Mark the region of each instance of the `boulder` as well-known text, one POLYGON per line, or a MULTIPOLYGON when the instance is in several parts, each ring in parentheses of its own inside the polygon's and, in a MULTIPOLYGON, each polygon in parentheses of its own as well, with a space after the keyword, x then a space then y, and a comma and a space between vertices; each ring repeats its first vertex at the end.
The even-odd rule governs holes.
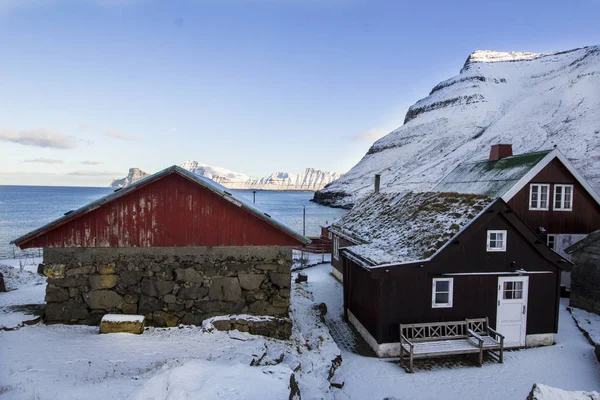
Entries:
POLYGON ((137 271, 123 271, 119 273, 121 280, 121 281, 125 286, 129 286, 137 284, 141 281, 142 277, 143 276, 141 272, 137 271))
POLYGON ((88 278, 91 290, 106 289, 110 289, 117 285, 119 279, 119 275, 93 275, 88 278))
POLYGON ((43 271, 45 276, 50 279, 61 279, 65 277, 65 264, 52 264, 48 265, 44 265, 44 271, 43 271))
POLYGON ((204 287, 192 287, 188 288, 182 288, 178 291, 177 296, 182 299, 184 300, 195 299, 199 299, 204 297, 209 292, 208 288, 204 287))
POLYGON ((85 305, 74 300, 70 300, 62 303, 48 303, 45 310, 45 320, 49 322, 77 322, 78 320, 82 320, 88 317, 89 313, 85 305))
POLYGON ((165 281, 155 280, 144 278, 141 285, 141 291, 143 295, 154 297, 160 297, 171 292, 176 284, 172 281, 165 281))
POLYGON ((270 272, 269 277, 272 283, 273 283, 280 288, 289 288, 291 284, 291 273, 270 272))
POLYGON ((153 322, 155 326, 164 327, 172 327, 177 326, 179 322, 179 318, 176 316, 163 311, 155 311, 152 316, 153 322))
POLYGON ((182 269, 175 269, 175 280, 179 282, 185 282, 198 283, 203 281, 203 278, 201 274, 197 272, 194 268, 190 268, 182 269))
POLYGON ((68 288, 73 287, 88 286, 88 280, 84 278, 68 277, 70 278, 57 278, 59 279, 50 278, 49 277, 47 281, 49 285, 54 285, 60 287, 64 287, 68 288))
POLYGON ((138 313, 145 315, 161 309, 164 307, 164 302, 156 298, 142 295, 139 299, 138 306, 138 313))
POLYGON ((242 299, 242 293, 240 285, 238 278, 232 277, 218 277, 214 278, 209 290, 209 297, 214 300, 234 301, 242 299))
POLYGON ((66 289, 48 285, 46 289, 45 302, 50 303, 61 303, 69 299, 69 291, 66 289))
POLYGON ((110 263, 106 265, 100 265, 97 267, 98 273, 105 275, 115 274, 115 265, 114 263, 110 263))
POLYGON ((265 274, 243 273, 238 273, 238 277, 241 288, 245 290, 255 290, 259 288, 265 278, 265 274))
POLYGON ((2 273, 0 273, 0 292, 6 292, 7 290, 5 285, 4 278, 2 273))
POLYGON ((101 334, 106 333, 123 333, 142 334, 144 330, 145 317, 141 315, 107 314, 102 317, 99 331, 101 334))
POLYGON ((66 277, 70 277, 78 275, 87 275, 91 273, 93 267, 90 265, 85 265, 87 266, 83 266, 69 269, 66 270, 66 277))
POLYGON ((308 280, 308 276, 303 272, 299 272, 295 280, 296 283, 307 282, 308 280))
POLYGON ((109 290, 96 290, 84 294, 84 300, 87 305, 90 309, 108 309, 119 308, 124 302, 123 297, 113 291, 109 290))

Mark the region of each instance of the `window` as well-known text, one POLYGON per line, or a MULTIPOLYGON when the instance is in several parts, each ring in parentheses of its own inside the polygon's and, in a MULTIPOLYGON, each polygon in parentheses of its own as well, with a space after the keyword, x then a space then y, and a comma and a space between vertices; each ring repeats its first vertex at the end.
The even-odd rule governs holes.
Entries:
POLYGON ((434 278, 432 288, 432 308, 448 308, 452 307, 453 299, 453 278, 434 278))
POLYGON ((508 281, 504 282, 503 293, 503 300, 522 299, 523 297, 523 281, 514 281, 512 282, 508 281))
POLYGON ((572 207, 573 185, 557 184, 554 187, 554 210, 561 211, 572 211, 572 207))
POLYGON ((556 235, 552 234, 548 234, 547 237, 547 246, 552 250, 556 251, 556 235))
POLYGON ((505 230, 487 230, 487 252, 502 252, 506 251, 506 247, 507 231, 505 230))
POLYGON ((339 260, 339 237, 337 236, 335 236, 333 242, 333 257, 337 260, 339 260))
POLYGON ((530 210, 548 210, 549 196, 549 192, 550 184, 530 184, 530 210))

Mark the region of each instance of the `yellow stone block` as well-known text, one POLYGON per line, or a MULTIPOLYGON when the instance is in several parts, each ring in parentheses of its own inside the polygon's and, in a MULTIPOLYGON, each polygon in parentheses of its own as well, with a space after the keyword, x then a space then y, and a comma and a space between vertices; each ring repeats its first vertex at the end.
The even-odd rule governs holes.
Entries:
POLYGON ((145 317, 142 315, 110 314, 106 314, 102 319, 100 325, 100 333, 121 333, 142 334, 144 330, 145 317))

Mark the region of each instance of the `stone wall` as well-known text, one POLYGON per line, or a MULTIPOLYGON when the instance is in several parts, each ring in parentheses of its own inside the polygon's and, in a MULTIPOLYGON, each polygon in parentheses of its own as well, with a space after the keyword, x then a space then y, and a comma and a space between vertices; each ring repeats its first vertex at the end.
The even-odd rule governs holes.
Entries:
POLYGON ((47 306, 45 318, 48 323, 71 323, 97 325, 104 314, 111 313, 138 314, 145 315, 147 324, 157 326, 174 326, 180 323, 198 325, 207 318, 219 315, 244 313, 254 315, 287 316, 289 306, 292 254, 291 247, 243 247, 98 248, 44 248, 44 273, 48 278, 46 297, 47 306))
POLYGON ((580 308, 600 315, 600 239, 594 242, 589 244, 572 254, 572 260, 575 264, 571 273, 571 283, 570 306, 580 308))

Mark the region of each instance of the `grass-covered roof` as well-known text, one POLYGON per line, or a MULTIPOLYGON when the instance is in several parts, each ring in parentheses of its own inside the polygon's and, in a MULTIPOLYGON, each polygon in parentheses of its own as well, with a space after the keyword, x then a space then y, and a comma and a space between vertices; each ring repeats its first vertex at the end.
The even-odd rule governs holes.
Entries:
POLYGON ((348 248, 348 251, 365 260, 373 266, 394 263, 404 263, 427 259, 432 256, 488 206, 494 201, 491 197, 481 195, 431 192, 419 193, 410 192, 405 194, 391 193, 382 193, 372 194, 357 204, 340 220, 332 225, 331 229, 353 239, 357 243, 363 243, 348 248))

